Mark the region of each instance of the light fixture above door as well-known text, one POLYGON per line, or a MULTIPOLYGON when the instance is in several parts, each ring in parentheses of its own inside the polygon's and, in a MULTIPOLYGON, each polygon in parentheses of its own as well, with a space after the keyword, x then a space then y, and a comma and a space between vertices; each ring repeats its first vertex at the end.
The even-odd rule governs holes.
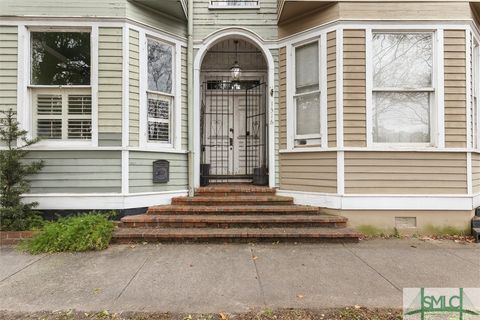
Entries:
POLYGON ((241 74, 242 70, 238 62, 238 40, 234 40, 235 48, 235 61, 233 65, 230 69, 232 81, 239 81, 240 79, 241 74))

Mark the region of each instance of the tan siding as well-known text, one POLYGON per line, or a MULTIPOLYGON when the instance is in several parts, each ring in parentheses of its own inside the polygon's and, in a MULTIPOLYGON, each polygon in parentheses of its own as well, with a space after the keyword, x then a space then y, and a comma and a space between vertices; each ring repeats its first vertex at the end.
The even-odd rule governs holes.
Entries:
POLYGON ((18 43, 17 26, 0 26, 0 104, 0 111, 8 110, 9 108, 16 109, 17 99, 17 45, 18 43))
POLYGON ((344 145, 348 147, 362 147, 366 146, 366 70, 365 47, 365 30, 344 30, 344 145))
MULTIPOLYGON (((308 13, 296 16, 294 19, 290 19, 282 23, 278 27, 278 33, 279 39, 305 30, 339 19, 339 9, 338 4, 333 4, 328 6, 317 9, 313 12, 308 12, 308 13)), ((300 3, 296 5, 301 5, 300 3)))
POLYGON ((336 152, 305 152, 303 153, 288 153, 280 154, 280 188, 284 190, 289 190, 313 192, 337 193, 337 173, 336 152))
POLYGON ((472 189, 473 193, 480 193, 480 153, 472 153, 472 189))
POLYGON ((336 72, 337 68, 336 63, 336 30, 327 34, 327 110, 328 132, 328 147, 336 147, 336 72))
POLYGON ((446 147, 466 147, 466 90, 466 52, 465 31, 459 30, 446 30, 444 36, 445 40, 445 143, 446 147))
POLYGON ((122 124, 122 33, 122 28, 105 28, 103 27, 99 29, 99 63, 98 96, 98 112, 99 134, 119 134, 121 140, 122 124))
POLYGON ((466 194, 467 186, 466 153, 414 152, 345 152, 345 192, 351 194, 466 194))
POLYGON ((280 149, 287 149, 287 132, 286 99, 287 94, 286 81, 286 48, 282 47, 279 51, 280 51, 279 60, 279 69, 280 74, 279 79, 279 118, 280 126, 279 130, 280 136, 280 149))
POLYGON ((139 144, 139 32, 131 29, 129 31, 129 88, 129 122, 130 120, 129 129, 129 141, 130 146, 137 147, 139 144))
POLYGON ((438 20, 444 19, 448 20, 461 19, 468 19, 472 18, 472 12, 468 2, 439 1, 437 2, 390 1, 380 2, 375 1, 369 2, 339 2, 340 18, 345 19, 392 19, 396 20, 401 19, 410 20, 414 19, 423 20, 438 20))

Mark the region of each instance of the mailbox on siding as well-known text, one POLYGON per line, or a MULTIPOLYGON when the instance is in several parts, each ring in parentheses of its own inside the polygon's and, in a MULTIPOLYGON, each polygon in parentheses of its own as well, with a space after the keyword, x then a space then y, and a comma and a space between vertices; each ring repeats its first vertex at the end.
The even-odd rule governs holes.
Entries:
POLYGON ((157 160, 153 162, 153 183, 167 183, 169 180, 169 161, 165 160, 157 160))

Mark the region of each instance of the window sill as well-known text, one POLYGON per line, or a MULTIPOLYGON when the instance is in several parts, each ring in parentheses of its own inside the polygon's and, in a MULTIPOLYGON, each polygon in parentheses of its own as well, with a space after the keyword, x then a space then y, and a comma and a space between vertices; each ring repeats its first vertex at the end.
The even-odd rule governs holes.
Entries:
POLYGON ((90 140, 84 141, 72 141, 64 140, 60 141, 46 140, 42 140, 40 141, 34 145, 29 147, 28 149, 31 150, 39 149, 52 148, 75 149, 89 147, 95 147, 94 143, 90 140))
POLYGON ((223 7, 213 5, 209 5, 208 8, 210 10, 256 10, 260 9, 260 7, 259 5, 251 6, 230 6, 232 7, 227 6, 223 7))

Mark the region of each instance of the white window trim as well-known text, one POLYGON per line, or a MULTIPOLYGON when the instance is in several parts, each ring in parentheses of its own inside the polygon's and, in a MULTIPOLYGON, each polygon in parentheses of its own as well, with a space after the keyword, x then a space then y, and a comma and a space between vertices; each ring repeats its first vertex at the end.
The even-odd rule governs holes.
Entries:
POLYGON ((173 42, 164 38, 160 35, 143 30, 139 30, 139 61, 140 79, 139 90, 140 94, 139 103, 139 127, 139 148, 144 149, 168 152, 177 151, 181 151, 181 130, 182 126, 181 115, 182 104, 181 95, 181 44, 177 42, 173 42), (172 48, 172 93, 167 93, 152 91, 148 90, 148 47, 147 42, 149 38, 171 46, 172 48), (148 141, 148 120, 147 96, 148 92, 170 97, 172 98, 173 102, 171 106, 170 133, 171 137, 169 143, 148 141))
MULTIPOLYGON (((438 145, 438 137, 437 132, 439 132, 437 115, 438 111, 439 92, 438 75, 439 61, 438 34, 437 30, 382 29, 378 29, 366 28, 366 89, 367 93, 366 98, 366 104, 367 148, 375 149, 396 148, 394 149, 409 148, 419 148, 423 149, 436 148, 438 145), (401 88, 375 88, 373 84, 373 33, 430 33, 432 36, 433 55, 432 78, 432 87, 411 89, 401 88), (375 92, 430 92, 431 97, 430 102, 430 143, 419 143, 373 142, 373 105, 374 103, 373 96, 375 92)), ((443 60, 441 64, 443 70, 443 60)))
POLYGON ((318 36, 290 44, 286 47, 287 65, 286 75, 287 87, 287 104, 286 108, 287 134, 287 150, 311 148, 318 148, 318 145, 305 146, 295 145, 295 140, 308 139, 320 139, 320 148, 328 148, 327 107, 327 97, 326 92, 327 88, 327 80, 326 76, 327 72, 326 53, 326 34, 323 33, 318 36), (295 52, 297 47, 310 44, 316 42, 318 43, 319 75, 319 89, 314 91, 296 94, 296 85, 295 52), (320 133, 316 134, 302 135, 297 135, 296 106, 296 98, 302 96, 320 93, 320 113, 320 133))
MULTIPOLYGON (((260 7, 260 0, 257 0, 256 3, 251 4, 243 6, 238 6, 230 5, 232 6, 227 5, 223 6, 216 5, 211 1, 213 0, 209 0, 209 4, 208 8, 210 9, 219 10, 235 10, 254 9, 259 9, 260 7)), ((251 2, 256 2, 253 0, 251 0, 251 2)))
POLYGON ((34 146, 37 148, 67 148, 94 147, 98 146, 98 78, 98 25, 92 24, 87 26, 83 25, 75 26, 46 26, 31 24, 32 25, 19 26, 19 55, 23 61, 19 60, 19 75, 21 75, 18 80, 22 85, 22 92, 27 95, 28 102, 19 103, 18 106, 23 106, 24 110, 19 118, 22 128, 28 132, 27 137, 32 139, 36 130, 34 121, 35 117, 34 112, 33 90, 37 88, 49 88, 56 89, 67 88, 90 89, 92 100, 92 107, 91 124, 92 128, 91 139, 83 141, 77 140, 41 140, 34 146), (31 85, 31 32, 90 32, 90 85, 67 85, 63 86, 55 85, 31 85))

